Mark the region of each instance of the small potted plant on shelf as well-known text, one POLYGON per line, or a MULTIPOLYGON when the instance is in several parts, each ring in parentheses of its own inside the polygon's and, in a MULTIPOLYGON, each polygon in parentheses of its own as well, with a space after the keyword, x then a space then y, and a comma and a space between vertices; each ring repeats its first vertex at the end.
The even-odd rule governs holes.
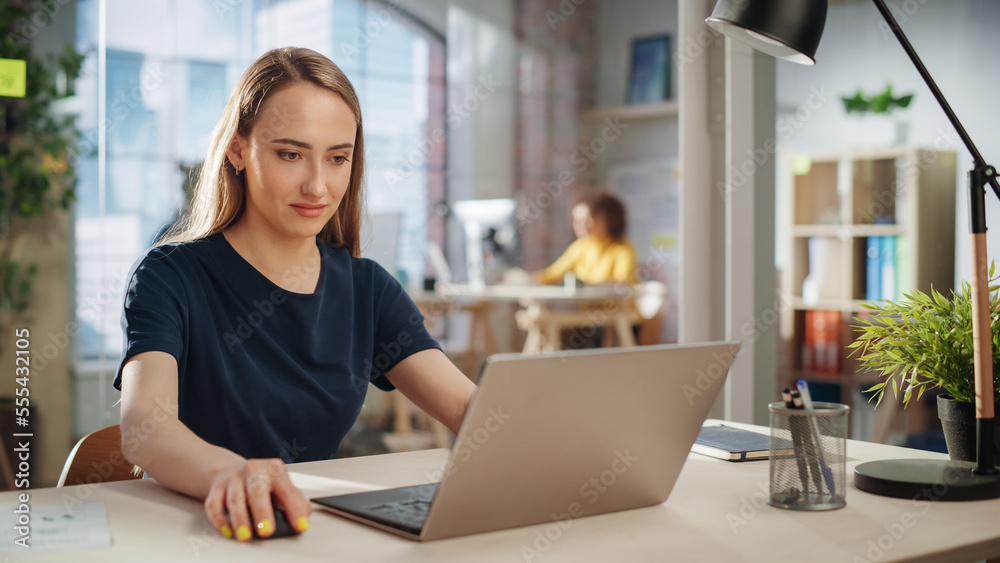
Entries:
MULTIPOLYGON (((847 347, 853 349, 851 355, 859 354, 860 369, 876 372, 885 380, 869 388, 877 407, 885 396, 886 389, 891 389, 895 399, 900 400, 905 408, 912 400, 919 400, 927 389, 937 389, 945 391, 936 400, 950 458, 954 460, 975 461, 975 445, 974 382, 971 289, 968 283, 963 282, 960 293, 951 292, 951 299, 934 290, 929 294, 916 290, 904 294, 902 300, 862 304, 873 313, 858 318, 860 337, 847 347)), ((1000 297, 997 293, 998 286, 989 286, 990 300, 993 368, 994 402, 1000 401, 1000 297)), ((990 266, 990 280, 994 280, 994 265, 990 266)), ((997 426, 997 438, 1000 443, 1000 417, 997 426)))
POLYGON ((868 96, 860 89, 851 97, 840 97, 848 118, 845 122, 845 144, 849 146, 874 145, 905 144, 909 133, 909 122, 899 119, 897 112, 908 107, 912 101, 913 93, 897 97, 893 95, 892 84, 887 84, 885 90, 868 96))

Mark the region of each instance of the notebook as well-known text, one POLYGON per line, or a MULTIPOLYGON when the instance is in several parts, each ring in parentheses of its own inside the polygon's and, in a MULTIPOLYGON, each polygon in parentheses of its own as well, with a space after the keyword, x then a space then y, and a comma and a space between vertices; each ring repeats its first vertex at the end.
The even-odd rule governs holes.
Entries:
MULTIPOLYGON (((695 442, 691 449, 692 452, 724 460, 740 462, 745 461, 768 459, 770 454, 770 435, 759 433, 725 425, 706 425, 701 429, 695 442)), ((793 452, 789 443, 786 448, 778 452, 784 455, 789 455, 793 452)))
POLYGON ((312 498, 320 507, 340 515, 413 540, 433 540, 614 512, 659 504, 667 499, 705 418, 721 388, 739 348, 737 341, 688 345, 667 345, 570 351, 536 355, 508 354, 489 357, 440 482, 412 487, 312 498))

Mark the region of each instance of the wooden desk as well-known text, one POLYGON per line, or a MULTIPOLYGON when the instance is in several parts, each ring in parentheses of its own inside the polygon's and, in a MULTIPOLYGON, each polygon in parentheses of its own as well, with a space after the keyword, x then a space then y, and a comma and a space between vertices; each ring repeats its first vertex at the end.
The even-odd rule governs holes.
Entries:
POLYGON ((631 328, 637 317, 632 303, 634 297, 633 288, 616 284, 589 286, 568 290, 561 286, 543 285, 494 285, 479 287, 461 284, 440 284, 434 292, 413 291, 410 296, 425 315, 429 312, 445 312, 453 305, 471 308, 472 316, 470 348, 476 345, 480 336, 487 346, 492 345, 495 352, 495 339, 489 324, 488 313, 494 303, 517 303, 523 308, 518 313, 518 324, 527 333, 523 353, 534 353, 559 349, 559 323, 549 322, 553 310, 562 306, 574 309, 575 325, 601 326, 615 333, 619 346, 635 346, 636 342, 631 328))
MULTIPOLYGON (((768 477, 768 462, 731 463, 691 453, 669 500, 658 506, 573 520, 564 529, 553 523, 427 543, 412 542, 315 509, 310 530, 300 537, 242 544, 222 538, 207 524, 201 502, 172 492, 149 480, 30 491, 32 505, 61 504, 67 499, 105 503, 114 547, 70 554, 66 552, 6 553, 11 561, 129 563, 192 561, 286 562, 305 561, 387 561, 480 562, 743 561, 768 563, 788 561, 971 561, 1000 555, 1000 500, 935 504, 869 495, 850 486, 845 509, 812 513, 783 510, 765 505, 768 477), (535 549, 542 557, 525 556, 535 549)), ((291 465, 294 481, 309 496, 428 483, 436 478, 446 461, 447 451, 441 449, 291 465)), ((848 441, 849 475, 856 463, 874 459, 940 456, 920 451, 854 441, 848 441)), ((17 492, 0 493, 0 506, 13 507, 17 492)))

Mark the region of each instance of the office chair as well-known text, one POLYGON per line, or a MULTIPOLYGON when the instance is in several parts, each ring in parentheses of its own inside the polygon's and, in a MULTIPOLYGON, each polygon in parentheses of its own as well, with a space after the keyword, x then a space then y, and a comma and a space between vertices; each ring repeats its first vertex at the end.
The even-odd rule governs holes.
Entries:
POLYGON ((112 425, 92 432, 80 439, 70 453, 57 483, 57 487, 134 479, 141 479, 143 474, 141 469, 126 460, 122 452, 120 425, 112 425))

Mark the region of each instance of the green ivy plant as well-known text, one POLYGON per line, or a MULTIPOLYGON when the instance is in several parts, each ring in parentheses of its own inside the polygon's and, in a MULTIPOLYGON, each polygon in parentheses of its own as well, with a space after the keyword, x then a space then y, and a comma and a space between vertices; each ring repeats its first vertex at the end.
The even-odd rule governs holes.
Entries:
MULTIPOLYGON (((75 164, 79 135, 74 126, 74 115, 54 115, 51 107, 58 99, 73 96, 73 84, 79 73, 84 57, 76 52, 71 44, 58 56, 44 58, 33 56, 30 42, 20 32, 38 4, 14 0, 0 3, 0 58, 25 60, 27 72, 26 95, 22 98, 0 96, 0 312, 24 310, 30 303, 32 282, 36 269, 35 265, 22 263, 13 249, 15 236, 26 220, 40 217, 57 208, 68 209, 75 199, 75 164)), ((42 0, 47 4, 56 4, 51 0, 42 0)))
MULTIPOLYGON (((862 304, 873 314, 858 318, 860 337, 847 347, 853 349, 850 356, 859 355, 859 370, 876 371, 885 380, 869 388, 877 407, 889 387, 897 399, 901 392, 904 408, 913 400, 918 400, 928 388, 941 388, 959 402, 973 402, 975 398, 971 301, 971 287, 964 281, 960 293, 951 292, 950 299, 933 289, 930 294, 919 291, 906 292, 900 302, 886 301, 862 304)), ((1000 401, 1000 298, 997 294, 998 285, 990 285, 990 299, 994 393, 994 400, 1000 401)), ((994 281, 995 264, 991 264, 989 280, 994 281)))
POLYGON ((869 112, 877 114, 888 114, 897 109, 904 109, 908 107, 913 98, 913 94, 908 94, 897 98, 893 96, 891 83, 880 93, 868 96, 859 89, 855 95, 849 98, 843 96, 841 99, 848 114, 856 113, 860 114, 864 114, 869 112))

